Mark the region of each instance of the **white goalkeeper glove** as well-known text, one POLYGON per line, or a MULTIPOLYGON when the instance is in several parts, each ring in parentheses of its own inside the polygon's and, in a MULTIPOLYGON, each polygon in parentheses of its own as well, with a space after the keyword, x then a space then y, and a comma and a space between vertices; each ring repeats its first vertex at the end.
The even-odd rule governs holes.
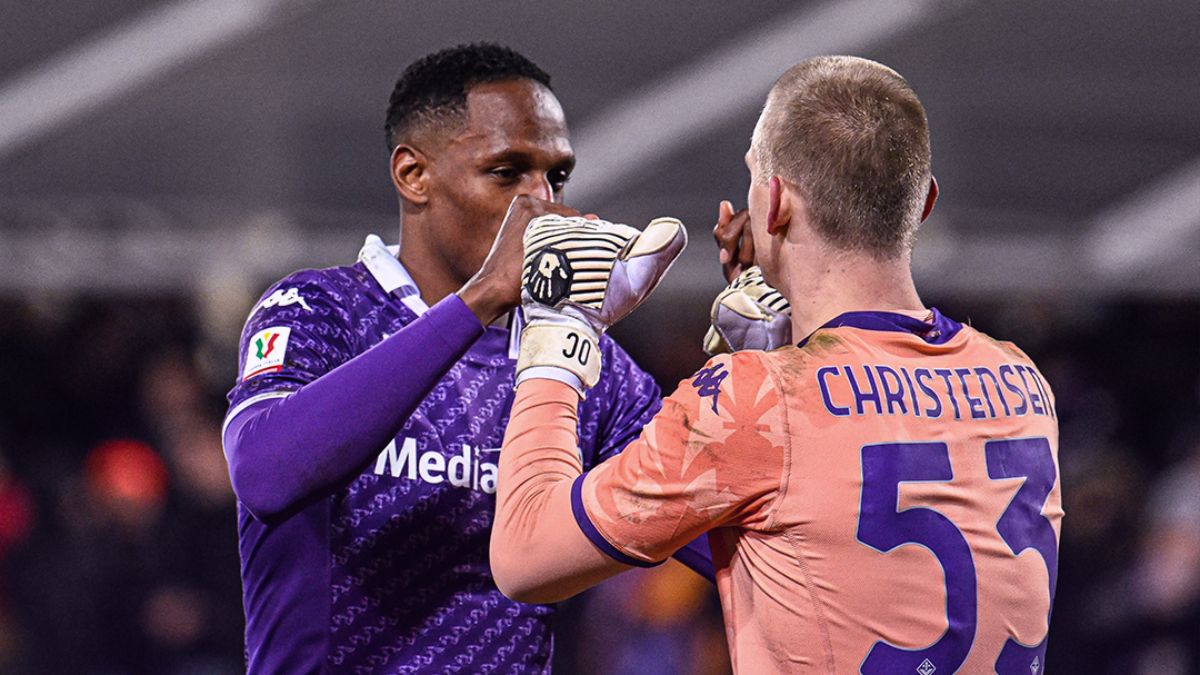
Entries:
POLYGON ((647 298, 686 245, 686 232, 680 221, 672 218, 655 218, 643 232, 624 224, 550 214, 533 218, 524 234, 525 255, 522 282, 523 309, 525 321, 517 364, 517 383, 536 377, 555 379, 572 385, 582 395, 598 381, 601 368, 600 337, 612 325, 630 313, 647 298))
POLYGON ((704 351, 712 355, 747 349, 771 350, 791 343, 791 318, 790 305, 781 293, 767 284, 759 267, 753 266, 743 271, 731 284, 716 297, 711 310, 711 326, 704 339, 704 351))

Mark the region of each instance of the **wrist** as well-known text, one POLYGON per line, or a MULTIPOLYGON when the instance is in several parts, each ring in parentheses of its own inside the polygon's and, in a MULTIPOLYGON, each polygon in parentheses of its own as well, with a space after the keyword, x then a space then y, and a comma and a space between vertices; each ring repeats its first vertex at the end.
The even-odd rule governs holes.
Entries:
POLYGON ((569 316, 530 316, 527 306, 527 323, 522 333, 520 351, 516 366, 517 378, 519 382, 528 377, 548 377, 568 384, 577 390, 581 396, 598 382, 602 366, 602 357, 599 345, 599 335, 587 324, 569 316), (569 378, 552 374, 560 370, 573 376, 569 378))
POLYGON ((483 326, 488 326, 499 317, 514 307, 516 303, 510 302, 501 288, 488 277, 480 277, 476 276, 469 280, 457 293, 467 307, 472 311, 483 326))

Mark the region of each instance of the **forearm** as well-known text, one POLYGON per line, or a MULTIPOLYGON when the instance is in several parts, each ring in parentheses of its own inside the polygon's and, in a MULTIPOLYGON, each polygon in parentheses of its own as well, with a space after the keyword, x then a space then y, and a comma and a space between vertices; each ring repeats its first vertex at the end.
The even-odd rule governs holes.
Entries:
POLYGON ((509 597, 526 602, 551 602, 565 599, 627 568, 601 553, 582 534, 572 516, 570 492, 574 481, 583 469, 577 450, 577 417, 578 395, 571 387, 553 380, 533 379, 518 387, 500 457, 496 515, 492 532, 490 557, 493 575, 499 588, 509 597))
POLYGON ((231 419, 223 435, 233 484, 240 500, 260 519, 286 511, 314 493, 352 475, 384 447, 408 419, 428 393, 484 330, 470 309, 453 294, 400 331, 285 398, 267 400, 243 410, 231 419))

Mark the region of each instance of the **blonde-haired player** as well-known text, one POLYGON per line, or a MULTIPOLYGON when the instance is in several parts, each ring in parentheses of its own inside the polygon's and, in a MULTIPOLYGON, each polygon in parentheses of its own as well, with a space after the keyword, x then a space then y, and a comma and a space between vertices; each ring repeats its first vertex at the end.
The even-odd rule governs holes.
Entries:
MULTIPOLYGON (((908 83, 888 67, 856 57, 823 57, 799 63, 774 83, 746 158, 751 175, 749 224, 764 277, 791 302, 791 334, 804 339, 772 351, 741 351, 714 358, 665 400, 661 411, 624 453, 581 475, 575 448, 576 410, 588 376, 553 343, 556 317, 574 312, 569 288, 551 302, 526 297, 526 306, 548 317, 518 362, 519 384, 501 456, 497 518, 491 539, 491 563, 498 586, 514 599, 543 602, 561 599, 632 566, 656 564, 697 536, 708 531, 735 670, 742 673, 1042 673, 1056 575, 1061 509, 1054 402, 1048 385, 1026 354, 924 306, 912 281, 909 259, 914 234, 936 199, 924 110, 908 83)), ((608 325, 591 314, 590 322, 570 323, 576 343, 608 325)), ((527 261, 540 255, 527 234, 527 261)))

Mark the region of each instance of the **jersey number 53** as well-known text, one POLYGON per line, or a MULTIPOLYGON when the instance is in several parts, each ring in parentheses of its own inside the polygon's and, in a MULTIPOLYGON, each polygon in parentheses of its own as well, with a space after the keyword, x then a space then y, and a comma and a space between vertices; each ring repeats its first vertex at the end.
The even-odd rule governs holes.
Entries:
MULTIPOLYGON (((965 537, 953 522, 937 510, 920 506, 897 511, 899 484, 906 481, 939 482, 953 479, 948 446, 941 442, 912 442, 866 445, 861 448, 863 480, 857 540, 883 553, 912 542, 930 550, 944 569, 948 629, 937 642, 927 648, 914 650, 900 648, 881 640, 873 645, 859 669, 863 674, 955 672, 967 658, 975 637, 978 605, 975 562, 965 537)), ((1058 476, 1048 440, 1043 437, 987 441, 984 446, 989 479, 1027 478, 995 525, 998 532, 1015 556, 1029 548, 1041 555, 1048 571, 1050 599, 1052 607, 1057 571, 1057 541, 1051 523, 1041 512, 1058 476)), ((994 664, 999 675, 1039 673, 1045 660, 1045 638, 1038 645, 1024 645, 1009 637, 994 664)))

